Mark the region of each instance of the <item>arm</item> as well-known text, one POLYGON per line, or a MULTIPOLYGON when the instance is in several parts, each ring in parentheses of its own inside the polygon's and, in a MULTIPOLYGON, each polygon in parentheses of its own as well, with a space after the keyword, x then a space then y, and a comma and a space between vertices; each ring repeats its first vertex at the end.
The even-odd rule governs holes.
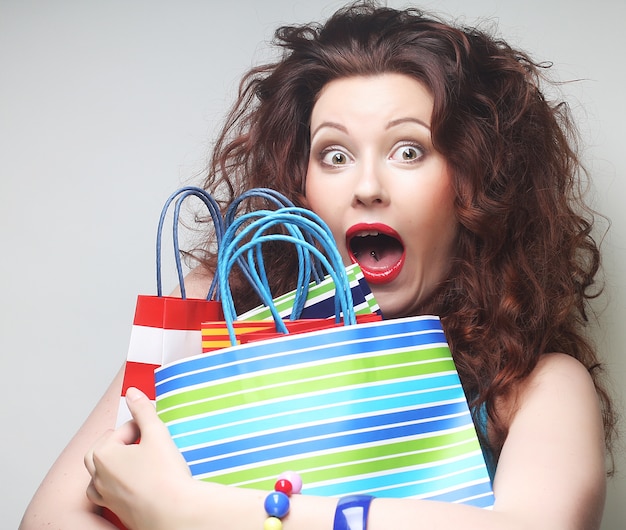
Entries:
MULTIPOLYGON (((106 433, 112 430, 116 422, 124 371, 123 365, 118 373, 95 408, 50 469, 28 506, 21 523, 20 530, 32 530, 42 528, 62 528, 66 530, 81 529, 111 529, 116 528, 99 515, 100 507, 89 501, 86 492, 91 478, 83 463, 84 456, 97 440, 106 433)), ((186 281, 188 297, 205 298, 213 275, 204 268, 198 267, 188 274, 186 281)), ((181 296, 178 288, 171 296, 181 296)))
MULTIPOLYGON (((605 477, 603 432, 598 402, 592 382, 584 367, 570 357, 555 354, 546 356, 516 394, 515 403, 502 404, 502 411, 511 418, 509 434, 502 453, 494 486, 496 504, 492 512, 462 505, 402 499, 375 499, 370 512, 368 530, 453 528, 482 530, 543 528, 570 530, 599 528, 604 499, 605 477)), ((197 529, 211 527, 240 530, 261 528, 265 517, 262 506, 266 492, 227 487, 191 479, 182 459, 147 399, 140 396, 129 404, 143 437, 139 446, 125 446, 135 433, 119 431, 101 440, 86 459, 96 486, 90 493, 91 500, 111 507, 126 519, 133 530, 178 528, 197 529), (150 465, 159 460, 159 466, 150 465)), ((292 509, 284 521, 285 530, 331 529, 336 499, 303 496, 292 496, 292 509)))
POLYGON ((91 479, 83 464, 83 456, 98 438, 114 427, 119 403, 123 372, 123 367, 116 376, 95 408, 55 462, 45 477, 26 510, 19 528, 25 530, 44 528, 62 528, 66 530, 79 529, 113 529, 114 527, 98 515, 99 507, 89 501, 84 493, 91 479))

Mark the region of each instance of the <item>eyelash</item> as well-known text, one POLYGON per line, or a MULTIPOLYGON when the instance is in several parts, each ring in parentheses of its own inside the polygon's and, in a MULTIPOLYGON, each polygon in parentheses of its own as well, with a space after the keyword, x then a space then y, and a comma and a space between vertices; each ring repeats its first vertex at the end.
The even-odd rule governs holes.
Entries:
POLYGON ((332 168, 343 165, 345 164, 336 164, 330 163, 325 160, 327 156, 333 153, 339 153, 343 155, 349 161, 351 158, 346 152, 345 150, 337 146, 329 146, 321 151, 318 158, 321 164, 326 167, 332 168))
MULTIPOLYGON (((389 158, 392 159, 395 154, 400 150, 406 148, 413 148, 417 153, 416 159, 406 160, 400 160, 401 163, 409 164, 421 161, 427 153, 425 148, 417 142, 412 142, 408 141, 399 144, 394 147, 389 158)), ((321 151, 318 156, 321 165, 331 168, 335 168, 346 164, 339 164, 329 163, 326 159, 330 154, 337 153, 343 155, 349 161, 353 158, 342 148, 338 146, 329 146, 321 151)))
POLYGON ((418 143, 414 142, 405 142, 401 143, 394 148, 390 157, 391 159, 399 150, 406 148, 410 148, 414 149, 417 153, 416 158, 411 160, 403 160, 399 161, 407 164, 417 162, 422 160, 426 156, 426 151, 424 147, 418 143))

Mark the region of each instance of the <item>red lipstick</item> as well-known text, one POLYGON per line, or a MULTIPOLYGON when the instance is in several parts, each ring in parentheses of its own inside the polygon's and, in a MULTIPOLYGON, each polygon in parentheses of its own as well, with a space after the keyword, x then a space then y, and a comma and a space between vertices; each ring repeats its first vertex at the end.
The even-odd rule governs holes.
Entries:
POLYGON ((346 245, 351 260, 359 265, 367 282, 373 284, 382 284, 392 282, 400 273, 405 261, 405 251, 403 243, 398 233, 387 225, 380 223, 359 223, 349 228, 346 234, 346 245))

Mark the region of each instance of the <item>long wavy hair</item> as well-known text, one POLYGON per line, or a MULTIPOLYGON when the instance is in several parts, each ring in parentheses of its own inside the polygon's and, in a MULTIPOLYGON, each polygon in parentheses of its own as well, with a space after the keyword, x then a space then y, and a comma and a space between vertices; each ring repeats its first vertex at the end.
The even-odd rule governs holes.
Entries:
MULTIPOLYGON (((549 102, 542 92, 545 70, 527 55, 482 30, 454 26, 416 9, 397 10, 362 1, 339 10, 324 24, 279 27, 274 38, 283 55, 277 61, 251 69, 241 82, 237 99, 217 140, 205 187, 227 201, 251 187, 270 187, 282 192, 299 205, 306 206, 304 193, 309 151, 309 118, 321 88, 334 79, 397 72, 421 81, 435 97, 431 126, 434 147, 445 157, 453 176, 456 213, 460 228, 452 272, 420 309, 424 312, 440 314, 465 391, 475 410, 484 403, 494 429, 486 442, 498 456, 507 433, 503 419, 497 416, 495 403, 531 373, 541 355, 562 351, 581 361, 591 373, 603 405, 606 441, 609 452, 616 422, 609 395, 602 385, 598 357, 585 333, 589 300, 600 293, 594 282, 601 261, 598 246, 592 236, 593 216, 582 200, 583 171, 576 152, 576 135, 566 104, 549 102)), ((294 261, 281 252, 269 252, 276 292, 288 289, 294 261)), ((243 308, 250 297, 247 288, 235 285, 235 297, 243 308)))

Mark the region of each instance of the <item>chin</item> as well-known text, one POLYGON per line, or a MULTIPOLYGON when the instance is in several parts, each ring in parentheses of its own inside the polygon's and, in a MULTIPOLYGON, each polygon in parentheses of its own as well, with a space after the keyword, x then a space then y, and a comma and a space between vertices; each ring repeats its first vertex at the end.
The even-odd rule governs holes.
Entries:
POLYGON ((383 319, 390 319, 403 317, 409 315, 409 311, 406 308, 399 305, 396 300, 386 300, 387 297, 383 295, 377 296, 373 289, 372 290, 374 295, 379 305, 383 315, 383 319))

